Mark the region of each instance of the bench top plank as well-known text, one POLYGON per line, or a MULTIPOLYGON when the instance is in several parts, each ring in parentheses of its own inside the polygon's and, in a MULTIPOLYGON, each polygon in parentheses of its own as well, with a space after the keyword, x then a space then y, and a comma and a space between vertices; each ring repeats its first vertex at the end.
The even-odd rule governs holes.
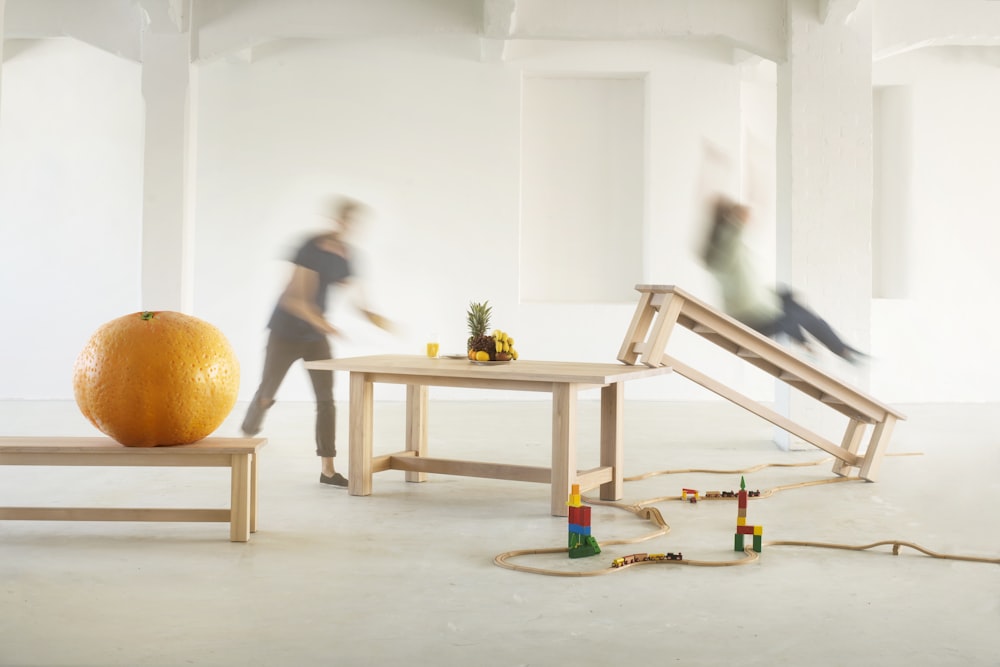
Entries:
POLYGON ((266 438, 236 438, 210 437, 191 444, 181 445, 146 447, 127 447, 107 437, 59 437, 37 436, 0 436, 0 452, 11 453, 69 453, 76 454, 80 453, 123 454, 157 456, 182 453, 188 455, 233 454, 245 454, 254 453, 266 444, 266 438))
POLYGON ((777 368, 779 372, 776 377, 789 381, 780 377, 780 370, 791 371, 798 381, 810 384, 844 403, 848 407, 859 410, 866 415, 877 417, 877 421, 883 421, 886 414, 891 415, 898 419, 906 419, 905 415, 894 408, 877 400, 860 390, 799 358, 772 339, 762 335, 740 322, 716 309, 674 285, 639 284, 634 288, 641 293, 662 294, 675 294, 690 306, 682 311, 689 319, 680 318, 681 325, 691 329, 693 325, 705 325, 726 339, 731 339, 738 345, 761 355, 763 359, 777 368))

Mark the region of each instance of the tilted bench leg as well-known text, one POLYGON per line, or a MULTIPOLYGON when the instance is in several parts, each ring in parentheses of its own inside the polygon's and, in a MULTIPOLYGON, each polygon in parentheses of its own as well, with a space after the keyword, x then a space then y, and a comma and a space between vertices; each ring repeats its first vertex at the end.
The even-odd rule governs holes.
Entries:
POLYGON ((667 342, 684 304, 684 300, 676 295, 666 295, 666 299, 658 309, 658 317, 646 343, 647 346, 643 356, 643 363, 648 366, 655 367, 664 365, 663 361, 665 349, 667 342))
MULTIPOLYGON (((842 447, 852 454, 857 454, 866 429, 866 425, 858 420, 852 418, 849 423, 842 442, 842 447)), ((836 474, 842 476, 846 476, 853 465, 842 459, 837 459, 834 464, 832 471, 836 474)))
POLYGON ((860 477, 871 482, 876 481, 879 467, 885 453, 884 449, 887 445, 897 420, 894 415, 886 415, 885 421, 877 424, 873 430, 860 471, 860 477))
POLYGON ((639 301, 623 343, 618 355, 617 359, 628 365, 635 365, 640 355, 635 348, 644 341, 655 314, 655 310, 651 305, 652 294, 648 292, 641 292, 639 301))

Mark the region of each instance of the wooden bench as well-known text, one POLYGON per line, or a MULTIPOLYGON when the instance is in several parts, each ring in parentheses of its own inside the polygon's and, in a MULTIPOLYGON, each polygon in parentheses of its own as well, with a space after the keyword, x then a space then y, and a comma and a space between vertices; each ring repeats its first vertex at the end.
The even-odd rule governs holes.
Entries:
POLYGON ((7 520, 220 522, 230 523, 230 541, 247 542, 251 533, 256 531, 257 499, 257 451, 267 443, 264 438, 208 438, 189 445, 154 447, 126 447, 106 437, 39 437, 0 437, 0 465, 67 466, 122 466, 227 467, 231 468, 231 501, 228 509, 61 507, 0 507, 0 519, 7 520))
POLYGON ((875 482, 879 465, 896 421, 906 419, 903 414, 800 359, 779 344, 672 285, 636 285, 640 298, 617 359, 627 364, 642 363, 649 366, 669 365, 674 371, 834 456, 836 460, 833 471, 845 476, 850 468, 858 467, 860 478, 875 482), (848 418, 847 429, 839 445, 666 354, 665 348, 675 324, 683 326, 844 415, 848 418), (858 451, 868 425, 874 426, 863 456, 858 451))

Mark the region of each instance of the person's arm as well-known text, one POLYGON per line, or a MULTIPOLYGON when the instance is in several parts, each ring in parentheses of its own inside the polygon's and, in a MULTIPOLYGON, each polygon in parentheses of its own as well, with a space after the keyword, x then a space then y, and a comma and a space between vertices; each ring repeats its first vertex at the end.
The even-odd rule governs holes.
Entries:
POLYGON ((389 320, 383 316, 375 312, 369 307, 366 293, 362 282, 356 278, 351 278, 346 284, 352 294, 354 306, 365 316, 368 321, 377 327, 389 332, 393 330, 393 326, 389 320))
POLYGON ((323 314, 316 305, 313 298, 319 286, 319 277, 317 273, 300 265, 295 265, 292 276, 280 299, 280 306, 289 313, 308 323, 318 331, 330 335, 340 334, 325 318, 323 314))

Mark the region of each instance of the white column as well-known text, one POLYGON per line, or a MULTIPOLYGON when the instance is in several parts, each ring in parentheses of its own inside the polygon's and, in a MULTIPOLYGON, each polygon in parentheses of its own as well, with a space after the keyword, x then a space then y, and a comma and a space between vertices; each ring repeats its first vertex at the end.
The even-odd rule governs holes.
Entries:
MULTIPOLYGON (((863 2, 846 18, 820 23, 815 0, 787 0, 787 60, 778 66, 777 210, 777 280, 791 286, 851 344, 866 350, 870 339, 872 283, 873 112, 872 107, 872 24, 870 3, 863 2)), ((792 392, 791 411, 801 417, 804 409, 831 412, 808 400, 799 407, 796 392, 792 392)), ((862 371, 850 379, 853 384, 866 385, 867 374, 862 371)))
POLYGON ((3 58, 4 34, 5 0, 0 0, 0 104, 2 104, 2 100, 3 58))
POLYGON ((187 121, 190 60, 190 39, 187 33, 155 33, 147 29, 142 36, 142 91, 146 102, 145 123, 143 202, 142 283, 141 288, 142 308, 152 310, 172 310, 190 312, 192 304, 191 291, 190 222, 186 207, 187 181, 185 175, 188 151, 187 121))

